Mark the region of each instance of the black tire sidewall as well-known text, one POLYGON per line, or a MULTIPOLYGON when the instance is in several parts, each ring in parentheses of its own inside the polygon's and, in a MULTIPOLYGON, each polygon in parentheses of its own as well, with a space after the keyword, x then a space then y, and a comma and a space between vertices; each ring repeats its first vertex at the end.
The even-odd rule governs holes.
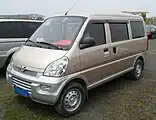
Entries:
POLYGON ((62 94, 61 94, 59 99, 55 106, 56 111, 65 117, 68 117, 73 115, 79 112, 83 106, 85 102, 86 98, 86 93, 85 89, 81 84, 76 82, 71 82, 73 83, 70 83, 66 86, 65 87, 62 92, 62 94), (75 111, 71 112, 66 111, 66 109, 64 107, 64 103, 63 102, 65 97, 69 90, 74 89, 74 88, 79 89, 82 95, 82 99, 80 105, 75 111))

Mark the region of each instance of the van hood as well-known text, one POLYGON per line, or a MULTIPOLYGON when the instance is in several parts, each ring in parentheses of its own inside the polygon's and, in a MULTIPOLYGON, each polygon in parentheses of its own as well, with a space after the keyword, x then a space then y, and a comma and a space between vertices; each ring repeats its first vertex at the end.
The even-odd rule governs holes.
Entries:
POLYGON ((38 72, 43 72, 46 67, 52 62, 64 56, 68 51, 58 50, 48 49, 33 47, 27 46, 23 46, 19 51, 14 54, 13 59, 13 65, 17 67, 21 68, 21 66, 25 66, 27 71, 28 70, 38 72))

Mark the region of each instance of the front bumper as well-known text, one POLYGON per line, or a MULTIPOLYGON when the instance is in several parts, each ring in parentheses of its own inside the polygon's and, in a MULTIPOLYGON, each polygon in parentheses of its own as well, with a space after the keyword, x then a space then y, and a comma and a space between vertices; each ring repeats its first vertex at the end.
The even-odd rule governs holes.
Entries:
POLYGON ((13 87, 15 86, 24 90, 28 91, 29 97, 31 99, 34 101, 44 104, 47 104, 54 105, 57 101, 61 92, 63 87, 66 80, 66 77, 58 78, 54 78, 42 76, 41 72, 40 74, 39 72, 38 75, 34 77, 34 76, 27 75, 21 72, 18 72, 14 70, 14 69, 10 67, 10 64, 7 69, 6 76, 7 82, 13 87), (44 90, 39 86, 41 85, 50 86, 50 89, 46 90, 44 90))

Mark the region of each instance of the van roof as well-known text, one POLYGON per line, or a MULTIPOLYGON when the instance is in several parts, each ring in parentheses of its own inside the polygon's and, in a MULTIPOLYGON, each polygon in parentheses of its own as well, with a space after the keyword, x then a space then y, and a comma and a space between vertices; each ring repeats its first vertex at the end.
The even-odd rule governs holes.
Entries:
POLYGON ((93 17, 94 16, 98 16, 107 17, 105 16, 114 17, 127 17, 140 18, 140 16, 127 14, 93 14, 89 15, 93 17))
POLYGON ((122 20, 143 20, 143 18, 139 16, 135 15, 119 14, 93 14, 88 17, 93 18, 97 18, 101 19, 100 18, 110 19, 117 20, 115 19, 122 20))
MULTIPOLYGON (((121 14, 92 14, 86 15, 72 14, 68 14, 67 16, 71 16, 84 17, 93 19, 95 18, 99 19, 97 18, 101 19, 103 18, 106 19, 114 19, 127 20, 131 19, 138 20, 143 20, 143 18, 137 15, 132 15, 123 13, 121 14)), ((61 16, 65 16, 66 15, 60 15, 61 16)), ((59 15, 56 15, 56 16, 60 16, 59 15)), ((53 17, 55 17, 54 15, 53 17)))
POLYGON ((15 21, 20 22, 43 22, 45 21, 36 20, 32 20, 20 19, 0 19, 0 22, 11 22, 15 21))

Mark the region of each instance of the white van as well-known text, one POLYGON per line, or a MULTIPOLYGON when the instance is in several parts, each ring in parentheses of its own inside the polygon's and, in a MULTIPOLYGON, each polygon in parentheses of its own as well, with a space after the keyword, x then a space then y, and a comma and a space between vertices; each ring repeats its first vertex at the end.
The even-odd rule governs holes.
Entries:
POLYGON ((30 20, 6 19, 0 19, 0 69, 6 70, 7 66, 9 63, 12 56, 17 49, 32 35, 35 31, 43 22, 43 21, 34 20, 30 20))

